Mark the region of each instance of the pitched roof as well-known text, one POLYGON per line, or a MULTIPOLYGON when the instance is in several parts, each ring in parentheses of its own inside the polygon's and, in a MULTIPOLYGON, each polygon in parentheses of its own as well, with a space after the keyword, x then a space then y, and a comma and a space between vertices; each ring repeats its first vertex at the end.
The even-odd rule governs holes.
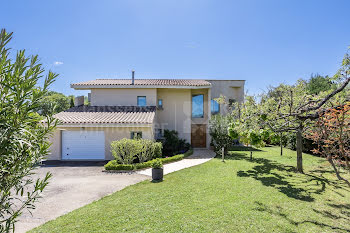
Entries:
POLYGON ((79 86, 155 86, 162 87, 173 86, 194 87, 211 86, 210 82, 206 81, 207 80, 185 79, 135 79, 133 85, 131 79, 98 79, 94 80, 77 83, 71 84, 71 87, 75 88, 79 88, 79 86))
POLYGON ((155 106, 142 107, 132 106, 78 106, 69 109, 63 112, 59 113, 53 116, 59 120, 61 124, 152 124, 154 120, 156 108, 155 106))

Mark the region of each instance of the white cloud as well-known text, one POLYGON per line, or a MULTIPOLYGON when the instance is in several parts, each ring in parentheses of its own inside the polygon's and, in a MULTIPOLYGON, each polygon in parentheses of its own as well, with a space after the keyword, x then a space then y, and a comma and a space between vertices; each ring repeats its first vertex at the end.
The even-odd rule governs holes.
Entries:
POLYGON ((55 61, 54 64, 55 66, 59 66, 63 64, 63 62, 59 61, 55 61))

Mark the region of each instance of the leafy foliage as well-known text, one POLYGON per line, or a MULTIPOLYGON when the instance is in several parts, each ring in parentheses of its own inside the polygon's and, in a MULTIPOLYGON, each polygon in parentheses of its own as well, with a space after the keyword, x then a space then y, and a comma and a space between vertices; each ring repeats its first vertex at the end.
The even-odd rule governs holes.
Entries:
POLYGON ((119 163, 124 164, 132 164, 137 157, 141 164, 142 163, 151 159, 161 157, 162 151, 162 145, 161 143, 146 139, 127 139, 125 138, 120 140, 111 142, 111 150, 112 154, 119 163))
POLYGON ((225 116, 219 114, 211 117, 209 125, 209 133, 211 137, 211 146, 213 146, 214 150, 217 154, 220 153, 220 152, 223 147, 226 154, 227 152, 229 147, 236 144, 237 142, 237 137, 233 138, 231 138, 228 134, 228 130, 229 126, 232 121, 232 117, 231 115, 225 116))
POLYGON ((69 108, 74 106, 74 97, 72 96, 65 96, 64 94, 52 91, 49 91, 45 96, 42 101, 42 103, 38 111, 41 115, 54 114, 64 111, 69 108))
POLYGON ((135 167, 131 164, 121 164, 116 161, 117 160, 113 160, 111 161, 110 161, 104 166, 106 170, 133 170, 134 168, 135 167))
POLYGON ((346 87, 350 81, 350 74, 349 70, 350 66, 349 54, 346 54, 341 67, 332 79, 332 85, 327 89, 321 86, 317 91, 317 95, 313 94, 312 95, 308 94, 308 88, 316 83, 320 83, 323 78, 317 78, 311 79, 307 86, 304 80, 300 80, 294 85, 286 85, 282 84, 275 88, 270 89, 268 93, 261 96, 261 100, 257 107, 255 114, 260 116, 263 121, 263 126, 277 133, 286 132, 292 132, 296 133, 297 167, 298 172, 303 172, 302 158, 303 146, 303 140, 302 135, 308 127, 312 126, 319 116, 319 111, 324 111, 331 107, 331 101, 335 99, 342 99, 347 98, 346 87))
POLYGON ((38 87, 38 80, 44 77, 44 70, 38 60, 38 56, 27 57, 24 51, 19 51, 13 61, 9 57, 9 49, 5 48, 11 39, 12 33, 8 33, 3 29, 0 34, 0 146, 0 232, 8 232, 14 230, 16 219, 20 216, 24 209, 30 210, 35 208, 35 203, 46 186, 51 175, 48 172, 45 177, 36 179, 31 176, 38 163, 48 155, 50 145, 48 138, 56 126, 56 122, 49 111, 45 116, 45 122, 42 121, 44 117, 37 115, 37 110, 48 91, 49 86, 53 83, 57 75, 51 72, 45 75, 44 83, 42 87, 38 87))
MULTIPOLYGON (((261 124, 262 120, 265 116, 261 117, 258 113, 258 105, 255 99, 251 96, 247 96, 245 103, 236 103, 236 108, 232 113, 234 117, 228 129, 229 135, 232 139, 239 139, 243 144, 259 147, 265 146, 265 142, 270 136, 270 132, 264 129, 261 124)), ((251 158, 252 156, 252 150, 251 152, 251 158)))
POLYGON ((340 169, 345 168, 349 173, 350 169, 350 101, 345 104, 338 104, 338 107, 333 108, 325 112, 318 120, 315 126, 310 130, 308 132, 307 136, 315 142, 318 146, 318 148, 314 149, 314 152, 319 154, 326 158, 327 160, 332 166, 339 180, 344 180, 350 187, 350 182, 346 179, 340 175, 340 169))
MULTIPOLYGON (((134 170, 147 168, 151 167, 154 160, 150 160, 146 162, 141 163, 129 164, 120 164, 115 160, 111 160, 105 165, 105 169, 108 170, 134 170)), ((161 158, 159 159, 161 160, 163 164, 169 163, 181 160, 186 157, 192 155, 193 151, 191 148, 190 150, 189 150, 183 154, 180 154, 169 157, 161 158)))
POLYGON ((153 158, 157 158, 161 157, 162 145, 160 142, 153 142, 152 140, 144 139, 139 139, 138 142, 141 143, 142 148, 140 152, 137 155, 138 158, 140 163, 147 161, 153 158))
POLYGON ((157 158, 158 159, 153 160, 152 164, 152 168, 155 169, 159 169, 163 167, 163 163, 162 163, 161 159, 157 158))
POLYGON ((312 75, 308 81, 306 83, 306 90, 308 94, 313 95, 317 95, 321 93, 322 92, 324 92, 335 89, 336 87, 335 83, 332 81, 330 77, 326 76, 322 76, 317 74, 318 75, 312 75))
POLYGON ((163 156, 172 156, 181 153, 183 153, 191 148, 190 144, 185 141, 187 140, 181 139, 178 136, 178 132, 174 130, 169 130, 165 129, 164 132, 164 140, 162 141, 163 147, 163 156))
POLYGON ((129 139, 123 138, 125 139, 122 139, 117 141, 113 141, 111 144, 111 150, 112 154, 119 163, 124 164, 132 164, 136 156, 142 152, 142 145, 140 141, 141 140, 129 139))

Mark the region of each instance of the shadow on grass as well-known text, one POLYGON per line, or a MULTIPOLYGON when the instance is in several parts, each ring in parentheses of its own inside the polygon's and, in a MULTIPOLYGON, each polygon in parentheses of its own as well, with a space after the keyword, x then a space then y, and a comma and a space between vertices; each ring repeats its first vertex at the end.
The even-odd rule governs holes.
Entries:
POLYGON ((315 173, 305 174, 297 174, 295 167, 281 164, 275 161, 263 158, 253 158, 252 160, 243 153, 232 152, 224 159, 233 160, 245 160, 257 164, 252 169, 245 171, 238 171, 237 174, 240 177, 250 177, 261 182, 265 186, 273 187, 289 197, 299 200, 310 202, 314 201, 313 195, 317 194, 321 194, 326 190, 326 185, 333 186, 337 188, 342 188, 341 186, 337 186, 337 183, 315 173))
POLYGON ((262 152, 263 151, 257 148, 246 146, 232 146, 227 150, 232 151, 258 151, 262 152))
MULTIPOLYGON (((303 224, 313 224, 322 228, 326 228, 338 231, 346 232, 350 232, 350 228, 345 223, 346 227, 340 226, 339 222, 333 220, 344 220, 344 222, 350 221, 350 219, 345 216, 341 212, 340 214, 335 211, 331 213, 330 211, 326 210, 321 210, 312 209, 315 213, 314 219, 312 219, 308 216, 306 220, 298 221, 289 216, 282 207, 278 206, 273 207, 269 207, 261 202, 255 202, 256 206, 253 210, 269 213, 267 214, 278 216, 283 218, 293 225, 297 227, 303 224), (320 220, 322 216, 328 220, 320 220)), ((350 206, 345 205, 348 209, 350 206)), ((337 206, 332 208, 338 208, 337 206)), ((341 208, 343 207, 338 207, 341 208)))

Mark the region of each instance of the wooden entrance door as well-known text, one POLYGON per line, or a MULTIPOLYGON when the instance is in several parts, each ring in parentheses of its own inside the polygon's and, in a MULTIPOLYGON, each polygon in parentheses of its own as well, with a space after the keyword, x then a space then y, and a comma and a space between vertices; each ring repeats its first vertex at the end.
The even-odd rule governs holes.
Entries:
POLYGON ((204 124, 192 124, 191 129, 191 141, 192 147, 197 148, 201 148, 206 147, 206 125, 204 124))

